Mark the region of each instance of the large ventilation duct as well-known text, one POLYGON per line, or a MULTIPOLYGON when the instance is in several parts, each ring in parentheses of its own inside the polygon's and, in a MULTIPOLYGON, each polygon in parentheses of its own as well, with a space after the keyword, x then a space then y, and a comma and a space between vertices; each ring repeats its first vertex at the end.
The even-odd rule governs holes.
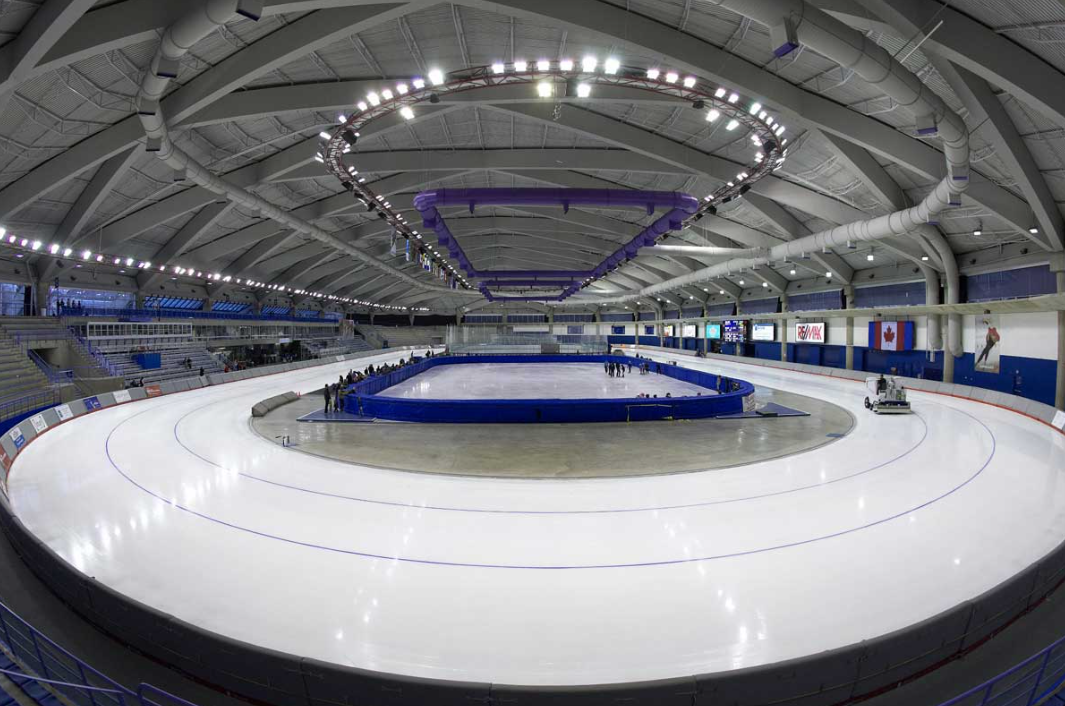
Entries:
MULTIPOLYGON (((639 292, 620 297, 585 299, 573 303, 610 303, 635 300, 770 263, 784 261, 860 241, 873 241, 893 237, 919 234, 929 238, 945 267, 948 303, 956 303, 958 296, 957 269, 953 254, 942 235, 929 226, 940 212, 957 202, 958 195, 968 187, 970 170, 968 134, 964 121, 914 75, 884 50, 862 34, 802 0, 704 0, 773 28, 788 23, 788 33, 775 32, 772 36, 792 36, 802 44, 853 71, 868 83, 879 86, 884 93, 916 114, 919 134, 936 135, 943 141, 947 174, 925 198, 915 206, 876 218, 843 225, 773 247, 765 256, 730 260, 643 289, 639 292)), ((960 321, 953 316, 948 318, 947 350, 951 356, 962 355, 960 321)))
POLYGON ((200 0, 194 8, 167 28, 140 87, 137 97, 138 113, 147 137, 147 148, 174 169, 201 186, 247 208, 336 249, 421 290, 471 296, 479 294, 426 283, 346 243, 327 232, 218 177, 171 142, 160 102, 168 84, 176 76, 180 60, 194 44, 219 26, 238 16, 257 20, 262 10, 262 0, 200 0))

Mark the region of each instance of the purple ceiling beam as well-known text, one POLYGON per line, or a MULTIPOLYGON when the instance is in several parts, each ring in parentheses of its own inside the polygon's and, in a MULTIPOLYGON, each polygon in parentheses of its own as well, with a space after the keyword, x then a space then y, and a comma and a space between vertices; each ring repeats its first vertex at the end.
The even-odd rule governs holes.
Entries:
MULTIPOLYGON (((424 227, 432 229, 437 235, 438 243, 448 251, 470 278, 531 278, 549 276, 570 278, 569 286, 559 296, 560 301, 580 290, 584 280, 601 277, 622 263, 636 256, 640 248, 654 245, 659 237, 670 230, 679 230, 686 219, 697 211, 700 202, 694 197, 680 192, 592 189, 560 189, 500 188, 496 189, 441 189, 422 192, 415 197, 414 204, 422 216, 424 227), (436 207, 445 205, 467 205, 471 213, 480 205, 540 206, 547 205, 561 205, 566 212, 571 205, 613 208, 643 208, 651 216, 660 206, 671 209, 602 261, 592 271, 478 271, 472 264, 436 207)), ((480 289, 490 301, 496 300, 485 286, 480 289)), ((543 297, 515 298, 510 301, 533 301, 543 297)))

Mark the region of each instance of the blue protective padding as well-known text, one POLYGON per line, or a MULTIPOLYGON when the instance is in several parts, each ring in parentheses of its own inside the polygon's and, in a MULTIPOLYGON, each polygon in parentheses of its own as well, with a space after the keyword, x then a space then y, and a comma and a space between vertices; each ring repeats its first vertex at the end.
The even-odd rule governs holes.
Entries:
POLYGON ((621 362, 634 368, 633 375, 641 363, 649 362, 654 375, 659 369, 663 375, 716 391, 719 376, 697 370, 618 355, 485 355, 481 356, 428 358, 388 374, 374 377, 351 386, 344 400, 344 411, 355 415, 402 421, 440 423, 578 423, 707 418, 743 412, 743 397, 753 393, 753 386, 745 381, 730 378, 734 391, 715 395, 679 397, 598 399, 533 399, 437 400, 390 398, 379 393, 435 366, 492 363, 509 364, 621 362))
POLYGON ((157 369, 161 368, 161 354, 157 352, 153 353, 137 353, 132 356, 133 361, 143 369, 157 369))

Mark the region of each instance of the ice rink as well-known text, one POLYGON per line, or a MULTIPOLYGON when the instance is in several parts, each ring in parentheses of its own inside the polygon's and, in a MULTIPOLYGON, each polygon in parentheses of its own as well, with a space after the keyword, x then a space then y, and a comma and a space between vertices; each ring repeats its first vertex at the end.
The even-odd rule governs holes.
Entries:
POLYGON ((709 389, 654 373, 643 375, 635 368, 623 377, 609 377, 601 364, 565 363, 494 364, 440 365, 382 391, 381 396, 417 399, 561 399, 634 398, 643 393, 664 397, 668 393, 676 397, 717 394, 709 389))
MULTIPOLYGON (((853 432, 829 446, 772 461, 700 473, 622 479, 528 481, 428 475, 367 468, 297 453, 257 436, 247 424, 251 404, 286 390, 314 391, 350 366, 350 362, 191 391, 102 410, 57 427, 29 445, 15 461, 9 486, 15 509, 27 527, 77 568, 138 601, 223 635, 306 657, 399 674, 513 684, 596 684, 725 671, 817 653, 912 625, 989 589, 1051 552, 1065 534, 1065 437, 1045 425, 1006 410, 957 398, 913 392, 914 415, 879 418, 863 410, 864 386, 844 380, 684 357, 684 364, 835 402, 858 418, 853 432)), ((600 369, 588 373, 590 386, 641 385, 640 376, 612 381, 600 369)), ((617 427, 624 434, 653 434, 654 424, 617 427)))

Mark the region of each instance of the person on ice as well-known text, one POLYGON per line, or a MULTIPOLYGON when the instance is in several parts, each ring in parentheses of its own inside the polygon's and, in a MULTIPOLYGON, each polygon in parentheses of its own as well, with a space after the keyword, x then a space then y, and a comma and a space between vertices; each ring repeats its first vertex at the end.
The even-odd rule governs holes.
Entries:
POLYGON ((323 393, 325 401, 325 406, 324 411, 326 414, 330 414, 332 397, 329 386, 330 385, 326 384, 323 389, 323 393))

